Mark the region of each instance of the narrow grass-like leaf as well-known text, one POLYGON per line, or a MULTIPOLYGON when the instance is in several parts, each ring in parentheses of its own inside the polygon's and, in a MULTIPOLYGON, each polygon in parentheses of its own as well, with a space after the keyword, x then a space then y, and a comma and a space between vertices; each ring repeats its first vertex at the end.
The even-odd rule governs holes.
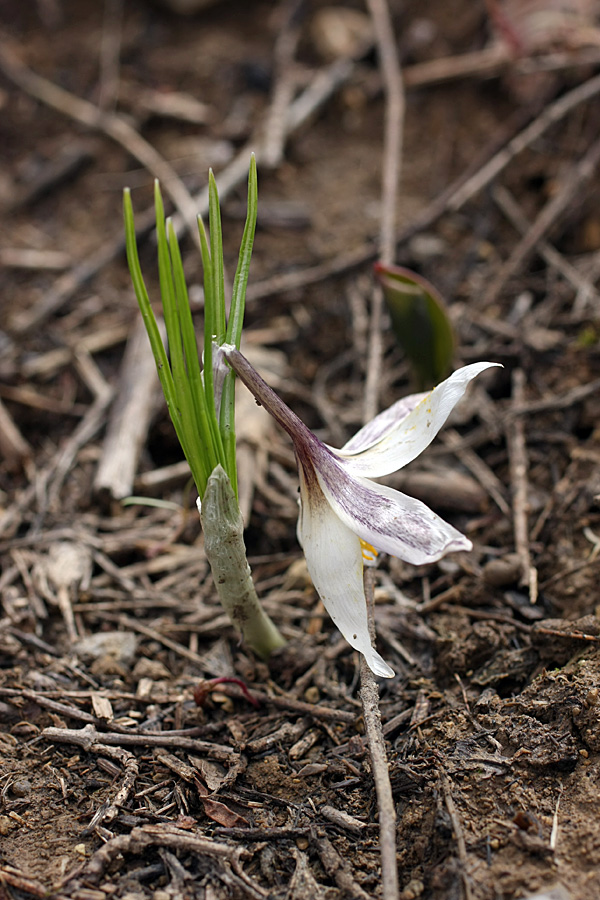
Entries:
POLYGON ((204 363, 203 376, 204 389, 207 403, 214 405, 214 385, 212 355, 212 344, 217 334, 217 320, 215 304, 214 274, 206 232, 202 218, 197 216, 203 268, 204 296, 204 338, 203 359, 204 363))
MULTIPOLYGON (((160 288, 168 339, 172 373, 176 403, 175 414, 171 413, 180 442, 200 494, 204 492, 207 480, 217 460, 212 446, 208 448, 208 455, 199 444, 198 419, 196 412, 195 398, 191 389, 183 348, 183 340, 177 295, 174 279, 175 273, 170 251, 161 193, 157 182, 155 188, 155 200, 160 288)), ((179 270, 177 274, 177 283, 179 287, 182 278, 185 287, 183 268, 179 258, 179 270)))
POLYGON ((221 217, 217 185, 211 168, 209 172, 209 220, 210 246, 213 280, 215 320, 216 329, 215 334, 217 343, 221 344, 224 340, 226 332, 225 298, 224 277, 224 267, 221 217))
POLYGON ((249 173, 248 184, 247 217, 241 243, 239 257, 234 282, 230 315, 227 326, 226 343, 235 345, 237 349, 240 349, 242 331, 245 308, 245 300, 257 219, 257 173, 255 157, 252 153, 249 173))
POLYGON ((223 449, 213 400, 207 401, 204 391, 198 356, 198 347, 189 302, 182 261, 175 230, 170 219, 167 224, 167 232, 180 330, 184 355, 184 362, 186 373, 186 399, 189 395, 192 406, 186 413, 193 425, 195 435, 193 440, 196 445, 203 440, 205 454, 211 471, 223 460, 223 449))
POLYGON ((167 405, 179 438, 180 431, 176 417, 174 413, 177 406, 175 388, 166 349, 163 343, 149 299, 141 271, 138 255, 133 210, 129 188, 124 191, 124 212, 127 258, 135 292, 149 338, 159 377, 167 405))
MULTIPOLYGON (((257 218, 257 174, 255 157, 252 153, 249 173, 248 186, 247 214, 234 282, 230 314, 227 325, 226 342, 240 348, 245 306, 245 300, 257 218)), ((220 424, 225 456, 227 463, 225 467, 237 496, 236 436, 235 431, 235 377, 232 371, 225 377, 221 405, 220 424)))

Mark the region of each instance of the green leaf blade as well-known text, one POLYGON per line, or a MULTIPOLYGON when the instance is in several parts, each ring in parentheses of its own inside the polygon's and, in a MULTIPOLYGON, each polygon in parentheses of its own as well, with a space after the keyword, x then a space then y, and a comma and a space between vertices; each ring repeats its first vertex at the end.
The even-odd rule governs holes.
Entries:
POLYGON ((455 345, 454 331, 441 295, 426 279, 408 269, 377 262, 374 267, 376 276, 381 285, 390 314, 395 337, 407 356, 413 370, 418 389, 423 390, 434 386, 446 377, 451 369, 455 345))

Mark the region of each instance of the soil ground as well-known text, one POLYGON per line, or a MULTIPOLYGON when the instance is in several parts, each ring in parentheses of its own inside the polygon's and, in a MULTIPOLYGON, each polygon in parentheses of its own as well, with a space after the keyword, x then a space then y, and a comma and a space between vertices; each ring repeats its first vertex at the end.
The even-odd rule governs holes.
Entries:
MULTIPOLYGON (((245 188, 223 188, 232 158, 282 120, 269 117, 275 89, 289 78, 293 96, 336 62, 330 46, 347 7, 365 16, 358 35, 368 37, 369 20, 361 4, 343 3, 332 21, 319 15, 324 3, 301 3, 287 33, 288 3, 224 1, 186 17, 149 2, 4 1, 0 93, 2 301, 0 311, 0 397, 5 421, 0 466, 0 785, 0 897, 139 898, 381 897, 376 801, 359 700, 357 656, 338 635, 313 593, 295 536, 297 476, 288 440, 246 400, 240 399, 240 475, 248 520, 246 538, 258 592, 290 643, 268 665, 252 657, 220 612, 204 556, 192 489, 163 402, 146 387, 152 414, 144 434, 132 491, 172 502, 167 508, 123 505, 97 486, 108 418, 126 389, 123 352, 140 319, 120 244, 122 188, 130 184, 140 217, 151 203, 152 174, 107 133, 105 117, 94 130, 44 102, 11 74, 10 52, 38 75, 111 115, 116 110, 169 162, 192 195, 201 191, 211 165, 222 187, 227 271, 232 276, 243 223, 245 188), (219 676, 241 681, 258 707, 232 682, 198 685, 219 676), (299 34, 291 60, 280 34, 299 34)), ((421 497, 471 538, 475 550, 420 569, 384 558, 375 572, 378 647, 398 674, 379 686, 396 812, 401 898, 507 900, 555 887, 574 900, 600 897, 600 623, 597 617, 600 513, 599 193, 593 158, 587 174, 580 161, 593 151, 600 123, 597 93, 560 115, 517 153, 510 140, 594 74, 596 63, 564 29, 529 46, 528 4, 511 3, 507 32, 521 55, 485 74, 477 64, 462 78, 416 77, 418 64, 483 51, 498 37, 482 3, 390 2, 407 81, 397 260, 427 276, 445 296, 457 335, 456 365, 489 358, 505 366, 485 374, 430 451, 388 483, 421 497), (464 203, 453 202, 443 191, 469 172, 481 180, 464 203), (484 179, 482 166, 502 147, 511 149, 493 178, 484 179), (552 53, 558 69, 527 73, 527 63, 552 53), (548 219, 528 248, 524 245, 543 212, 548 219), (521 225, 506 217, 511 197, 521 225)), ((380 198, 385 101, 375 51, 366 47, 325 102, 290 136, 280 162, 259 166, 259 217, 247 314, 247 344, 266 376, 320 437, 339 447, 361 424, 380 198)), ((410 372, 386 319, 381 407, 411 391, 410 372)), ((201 322, 200 253, 188 237, 182 245, 193 301, 201 322)), ((153 244, 142 238, 142 263, 156 300, 153 244)))

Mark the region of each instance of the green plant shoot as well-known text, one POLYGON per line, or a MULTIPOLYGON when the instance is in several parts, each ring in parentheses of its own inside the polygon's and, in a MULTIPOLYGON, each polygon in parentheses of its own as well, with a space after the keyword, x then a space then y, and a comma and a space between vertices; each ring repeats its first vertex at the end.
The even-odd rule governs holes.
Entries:
POLYGON ((441 295, 429 281, 411 270, 393 265, 388 265, 378 262, 374 267, 376 276, 381 285, 390 314, 395 337, 407 356, 412 369, 416 386, 420 390, 429 389, 447 376, 451 368, 455 342, 453 328, 441 295))
POLYGON ((245 297, 257 217, 257 176, 255 159, 252 155, 249 172, 247 217, 241 244, 229 315, 226 314, 221 216, 217 186, 212 171, 209 175, 209 237, 199 216, 198 223, 203 268, 205 301, 203 355, 203 367, 200 360, 178 240, 172 221, 166 219, 159 184, 155 183, 155 203, 160 291, 168 345, 163 343, 142 274, 137 248, 133 210, 129 189, 124 191, 124 214, 127 258, 135 292, 148 334, 169 413, 198 491, 207 554, 221 602, 235 624, 255 651, 264 657, 285 642, 260 605, 253 586, 247 561, 237 500, 237 479, 235 425, 235 373, 229 369, 224 377, 215 378, 213 367, 213 345, 228 344, 240 348, 245 307, 245 297))

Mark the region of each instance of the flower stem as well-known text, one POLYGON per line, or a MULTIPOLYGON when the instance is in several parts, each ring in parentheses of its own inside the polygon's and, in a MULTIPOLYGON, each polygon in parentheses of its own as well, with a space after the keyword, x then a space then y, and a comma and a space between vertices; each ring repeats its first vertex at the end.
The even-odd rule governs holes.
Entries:
POLYGON ((201 520, 204 533, 205 551, 210 565, 220 601, 233 623, 241 632, 246 642, 259 656, 266 658, 276 649, 284 646, 285 641, 268 615, 262 609, 255 590, 246 556, 246 550, 243 538, 243 521, 231 482, 222 466, 218 465, 209 477, 201 505, 201 520))

